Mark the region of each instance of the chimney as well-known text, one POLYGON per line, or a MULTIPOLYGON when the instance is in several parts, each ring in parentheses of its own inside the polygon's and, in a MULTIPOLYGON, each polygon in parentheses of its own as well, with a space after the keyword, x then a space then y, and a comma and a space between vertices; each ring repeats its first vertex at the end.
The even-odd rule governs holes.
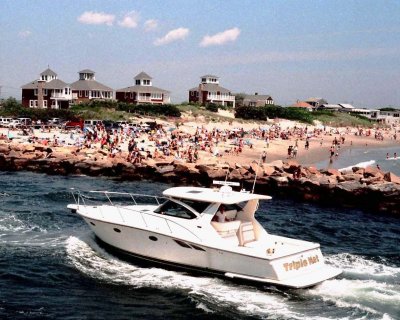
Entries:
POLYGON ((200 83, 199 86, 198 90, 199 92, 199 97, 198 102, 201 104, 203 104, 203 91, 204 87, 203 83, 200 83))
POLYGON ((44 85, 46 81, 39 79, 38 82, 38 108, 44 108, 44 100, 43 91, 44 85))

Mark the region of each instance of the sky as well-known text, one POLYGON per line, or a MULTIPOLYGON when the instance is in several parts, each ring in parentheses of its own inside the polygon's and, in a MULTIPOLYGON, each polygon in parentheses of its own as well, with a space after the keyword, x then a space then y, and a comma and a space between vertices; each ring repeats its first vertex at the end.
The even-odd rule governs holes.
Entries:
POLYGON ((350 103, 357 107, 370 108, 388 106, 400 107, 400 0, 327 0, 323 1, 295 0, 220 0, 132 1, 68 0, 0 0, 0 74, 1 98, 14 97, 21 99, 21 86, 38 78, 40 73, 49 67, 58 74, 58 78, 68 83, 76 82, 79 70, 90 69, 96 72, 96 80, 117 90, 134 84, 133 78, 143 70, 153 77, 153 85, 170 91, 173 104, 188 101, 188 89, 197 86, 202 75, 211 74, 220 76, 220 85, 235 93, 270 94, 278 105, 287 105, 312 97, 323 97, 330 103, 350 103))

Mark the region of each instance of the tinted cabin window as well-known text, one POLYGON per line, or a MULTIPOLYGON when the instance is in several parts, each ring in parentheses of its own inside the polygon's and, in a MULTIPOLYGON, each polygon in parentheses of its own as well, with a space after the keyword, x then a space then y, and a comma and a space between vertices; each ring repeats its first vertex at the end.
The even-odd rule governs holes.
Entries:
POLYGON ((167 201, 153 212, 158 213, 170 216, 187 219, 192 219, 196 218, 196 215, 192 212, 186 208, 179 204, 171 201, 167 201))
POLYGON ((246 203, 241 203, 241 205, 235 204, 224 204, 225 210, 227 211, 234 210, 241 211, 243 207, 244 207, 246 203))
POLYGON ((211 203, 206 202, 192 201, 194 200, 184 199, 180 199, 178 200, 186 204, 190 207, 192 208, 199 213, 201 213, 205 211, 210 204, 211 203))

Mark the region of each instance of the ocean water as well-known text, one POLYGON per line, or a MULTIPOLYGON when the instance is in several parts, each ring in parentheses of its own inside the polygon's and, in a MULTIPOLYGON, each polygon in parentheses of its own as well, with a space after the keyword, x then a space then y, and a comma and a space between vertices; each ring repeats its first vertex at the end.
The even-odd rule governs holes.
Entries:
POLYGON ((120 182, 110 179, 87 177, 62 177, 22 172, 16 173, 0 172, 0 319, 358 319, 400 319, 400 235, 399 218, 363 212, 356 210, 326 208, 279 199, 275 199, 261 204, 257 217, 269 232, 320 243, 327 262, 345 271, 341 276, 310 289, 294 290, 285 290, 272 287, 255 287, 217 278, 200 276, 153 267, 141 267, 118 258, 106 251, 97 243, 88 227, 77 215, 70 212, 65 206, 73 201, 68 189, 74 187, 83 190, 106 190, 158 194, 170 185, 150 182, 120 182))
POLYGON ((395 146, 380 148, 350 148, 342 150, 337 158, 334 158, 332 163, 330 163, 329 159, 320 162, 316 164, 317 168, 323 169, 331 167, 337 169, 350 168, 353 166, 359 166, 363 167, 370 166, 378 166, 385 172, 389 171, 399 176, 400 176, 400 143, 399 146, 395 146), (397 158, 394 157, 394 153, 397 153, 397 158), (389 154, 389 158, 387 160, 387 154, 389 154))

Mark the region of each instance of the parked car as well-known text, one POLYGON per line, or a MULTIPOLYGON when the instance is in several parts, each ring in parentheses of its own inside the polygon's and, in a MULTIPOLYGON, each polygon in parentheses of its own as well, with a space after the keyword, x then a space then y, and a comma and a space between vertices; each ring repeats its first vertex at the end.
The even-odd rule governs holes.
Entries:
POLYGON ((31 125, 32 123, 32 122, 31 118, 18 118, 19 121, 20 119, 21 125, 26 126, 31 125))
POLYGON ((108 130, 118 129, 119 127, 118 123, 116 123, 110 120, 103 120, 102 122, 104 126, 105 129, 108 130))
POLYGON ((1 117, 0 120, 0 126, 4 127, 10 122, 14 119, 11 118, 1 117))
POLYGON ((53 125, 60 124, 60 118, 53 118, 49 120, 48 123, 53 125))
POLYGON ((71 120, 64 123, 63 126, 66 129, 71 129, 71 128, 83 130, 84 124, 83 120, 71 120))
POLYGON ((16 128, 20 126, 21 126, 21 121, 17 119, 12 119, 7 125, 6 123, 6 127, 11 128, 16 128))
POLYGON ((88 127, 90 128, 95 126, 100 123, 102 123, 102 120, 95 120, 91 119, 89 120, 85 120, 84 123, 84 127, 88 127))
POLYGON ((128 125, 128 121, 125 121, 121 120, 116 122, 120 127, 124 127, 124 126, 128 125))

